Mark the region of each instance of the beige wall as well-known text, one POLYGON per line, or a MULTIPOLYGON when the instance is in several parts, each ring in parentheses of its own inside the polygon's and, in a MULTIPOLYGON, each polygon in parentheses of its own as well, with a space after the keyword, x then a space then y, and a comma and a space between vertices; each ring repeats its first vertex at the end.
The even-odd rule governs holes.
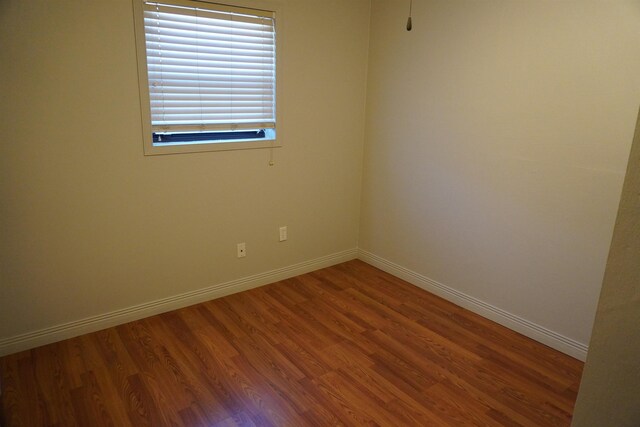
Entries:
POLYGON ((579 343, 588 342, 620 194, 640 92, 640 4, 636 1, 529 1, 422 0, 414 2, 414 31, 405 32, 407 1, 372 0, 350 0, 283 0, 281 63, 284 148, 275 151, 276 166, 268 168, 269 151, 259 150, 143 157, 131 1, 38 1, 0 0, 0 306, 0 344, 29 333, 336 254, 357 247, 579 343), (235 243, 247 241, 248 258, 235 258, 235 243), (289 225, 289 241, 277 243, 277 227, 289 225))
POLYGON ((640 3, 636 1, 499 1, 437 0, 413 1, 413 32, 404 31, 409 2, 393 0, 373 0, 367 97, 367 117, 360 247, 386 260, 581 344, 588 343, 603 275, 640 98, 640 3))
POLYGON ((274 167, 268 167, 269 151, 259 150, 143 157, 131 0, 2 0, 0 8, 0 340, 49 327, 315 259, 357 247, 369 17, 369 0, 284 0, 280 30, 284 31, 284 43, 278 47, 281 56, 282 96, 284 148, 276 150, 274 167), (278 244, 278 226, 289 226, 289 241, 278 244), (236 259, 236 242, 247 242, 247 258, 236 259))
POLYGON ((573 418, 573 427, 598 427, 602 426, 635 427, 640 425, 640 154, 640 120, 639 116, 614 232, 588 355, 573 418))

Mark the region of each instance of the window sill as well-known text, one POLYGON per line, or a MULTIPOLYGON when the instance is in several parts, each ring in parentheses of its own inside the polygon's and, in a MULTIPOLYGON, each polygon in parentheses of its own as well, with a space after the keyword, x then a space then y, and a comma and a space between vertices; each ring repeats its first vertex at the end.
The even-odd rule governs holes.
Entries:
POLYGON ((191 143, 174 143, 170 145, 147 143, 144 147, 144 156, 176 154, 206 152, 225 151, 238 150, 257 149, 272 148, 278 148, 283 145, 274 140, 249 140, 239 140, 228 142, 213 142, 191 143))

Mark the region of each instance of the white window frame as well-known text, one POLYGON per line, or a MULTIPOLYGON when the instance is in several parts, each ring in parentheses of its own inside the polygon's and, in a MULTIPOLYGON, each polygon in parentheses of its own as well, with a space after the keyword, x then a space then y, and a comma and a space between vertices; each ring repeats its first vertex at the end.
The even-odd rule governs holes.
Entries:
MULTIPOLYGON (((138 69, 138 75, 144 151, 144 155, 152 155, 234 150, 254 149, 282 147, 282 114, 281 77, 282 25, 276 24, 276 109, 276 121, 275 138, 260 140, 221 141, 192 143, 183 143, 171 145, 161 145, 153 143, 148 73, 147 68, 147 56, 144 20, 144 6, 145 0, 133 0, 134 23, 138 69)), ((228 7, 273 12, 276 17, 276 23, 282 22, 282 8, 280 2, 276 0, 231 0, 232 4, 222 4, 217 1, 203 0, 195 0, 205 7, 219 8, 224 11, 228 7)), ((191 5, 194 0, 158 0, 162 3, 177 5, 191 5)))

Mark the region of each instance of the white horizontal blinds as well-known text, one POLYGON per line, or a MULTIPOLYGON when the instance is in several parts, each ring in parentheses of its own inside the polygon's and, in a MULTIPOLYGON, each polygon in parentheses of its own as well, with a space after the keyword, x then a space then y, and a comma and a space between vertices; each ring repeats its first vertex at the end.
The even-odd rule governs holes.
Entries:
POLYGON ((189 131, 275 128, 275 25, 273 13, 214 5, 205 3, 180 1, 180 6, 151 2, 145 3, 144 17, 152 127, 153 131, 189 131))

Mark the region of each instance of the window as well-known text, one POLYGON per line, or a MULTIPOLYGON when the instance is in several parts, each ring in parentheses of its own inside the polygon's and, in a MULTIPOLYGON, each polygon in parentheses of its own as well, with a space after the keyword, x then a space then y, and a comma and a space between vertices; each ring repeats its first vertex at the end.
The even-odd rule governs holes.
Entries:
POLYGON ((171 0, 162 1, 134 0, 134 5, 145 154, 159 154, 251 148, 273 147, 276 142, 276 45, 275 12, 263 10, 216 4, 203 1, 171 0))

